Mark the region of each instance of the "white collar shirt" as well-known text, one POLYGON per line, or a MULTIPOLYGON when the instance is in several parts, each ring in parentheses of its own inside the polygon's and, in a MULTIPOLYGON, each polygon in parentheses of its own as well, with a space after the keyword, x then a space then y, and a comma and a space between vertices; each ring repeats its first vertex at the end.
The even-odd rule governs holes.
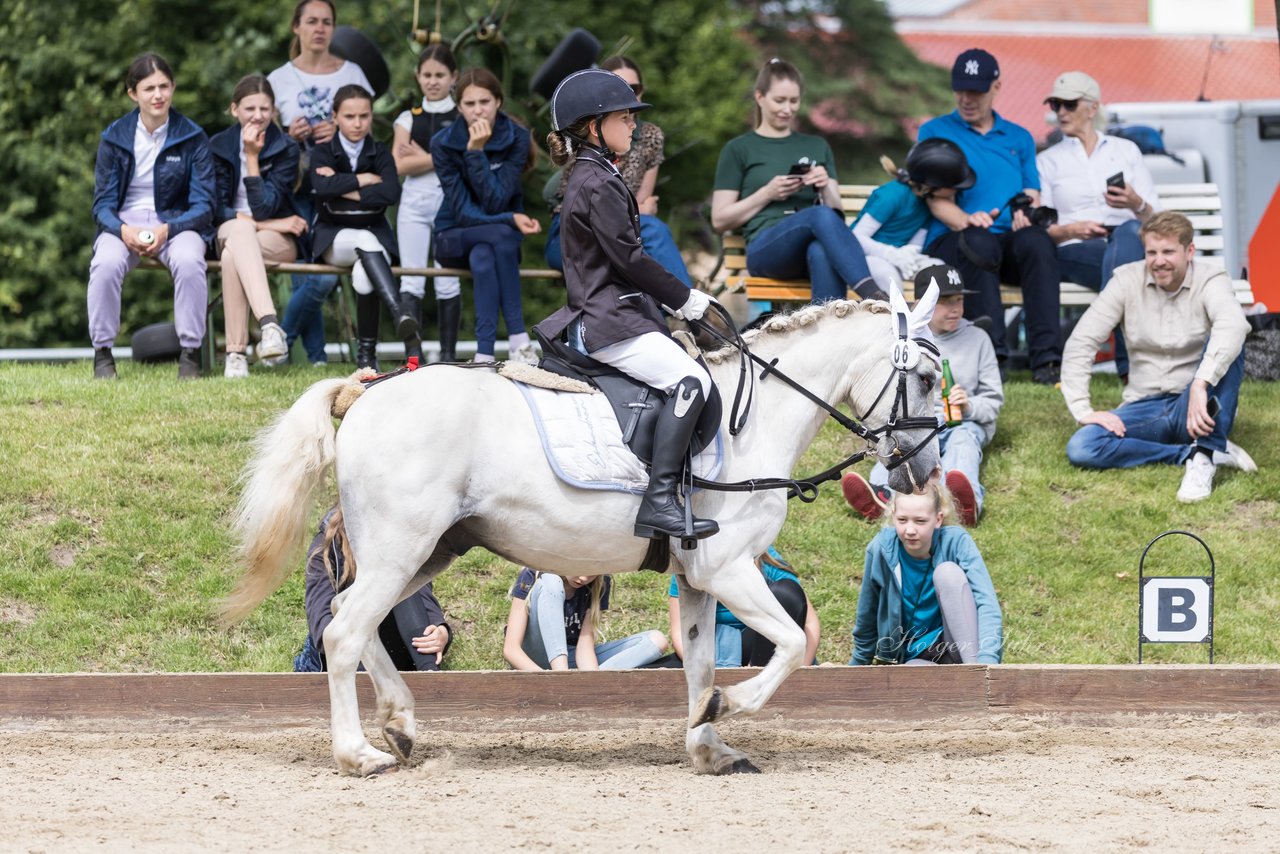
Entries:
POLYGON ((1157 210, 1158 199, 1151 176, 1136 145, 1128 140, 1099 133, 1093 154, 1086 154, 1083 143, 1075 137, 1067 137, 1037 155, 1037 166, 1041 182, 1041 204, 1057 209, 1060 225, 1089 220, 1107 226, 1118 226, 1136 217, 1133 210, 1108 206, 1105 199, 1107 178, 1117 173, 1123 173, 1125 181, 1146 202, 1157 210))
POLYGON ((353 173, 357 171, 357 164, 359 156, 364 144, 364 139, 354 142, 349 140, 339 132, 338 137, 341 145, 348 158, 353 173))
POLYGON ((149 132, 139 117, 136 127, 133 143, 135 167, 121 210, 156 211, 154 183, 156 161, 167 140, 168 120, 153 132, 149 132))

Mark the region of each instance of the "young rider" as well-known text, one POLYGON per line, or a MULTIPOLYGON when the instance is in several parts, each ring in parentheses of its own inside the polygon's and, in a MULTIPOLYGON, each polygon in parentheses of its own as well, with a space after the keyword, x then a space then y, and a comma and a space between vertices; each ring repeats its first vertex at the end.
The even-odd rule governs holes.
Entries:
MULTIPOLYGON (((642 250, 637 202, 613 162, 630 148, 635 121, 632 114, 647 107, 618 75, 601 69, 590 69, 572 74, 559 84, 551 100, 553 130, 547 139, 553 161, 559 166, 576 160, 566 187, 561 214, 561 235, 568 303, 538 327, 550 339, 568 330, 569 340, 593 359, 611 366, 675 399, 660 415, 656 430, 649 485, 636 519, 635 535, 646 539, 683 535, 685 513, 675 497, 690 441, 712 384, 709 374, 672 339, 659 306, 683 320, 696 320, 704 314, 712 301, 706 294, 686 286, 642 250)), ((715 520, 694 519, 693 532, 698 539, 718 532, 715 520)))

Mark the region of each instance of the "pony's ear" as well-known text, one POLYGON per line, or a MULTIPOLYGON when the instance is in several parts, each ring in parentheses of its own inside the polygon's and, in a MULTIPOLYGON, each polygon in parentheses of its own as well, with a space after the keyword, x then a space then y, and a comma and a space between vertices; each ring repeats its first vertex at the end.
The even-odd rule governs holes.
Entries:
POLYGON ((904 315, 910 318, 910 312, 904 296, 896 280, 891 277, 890 280, 889 298, 891 308, 894 315, 904 315))
POLYGON ((930 284, 925 293, 918 301, 915 307, 909 314, 909 332, 912 337, 921 337, 932 338, 929 328, 929 323, 939 297, 939 286, 936 279, 931 279, 930 284))

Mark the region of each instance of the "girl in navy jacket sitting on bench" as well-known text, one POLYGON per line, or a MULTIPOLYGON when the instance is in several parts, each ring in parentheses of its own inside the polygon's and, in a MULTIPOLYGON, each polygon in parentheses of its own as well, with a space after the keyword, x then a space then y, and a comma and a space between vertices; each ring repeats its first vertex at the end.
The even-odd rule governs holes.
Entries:
POLYGON ((205 245, 211 234, 214 179, 207 138, 199 126, 171 107, 174 88, 173 73, 165 60, 152 52, 135 57, 126 74, 125 89, 138 108, 111 124, 102 134, 97 155, 93 212, 98 228, 90 269, 87 300, 90 333, 94 350, 94 377, 114 380, 116 371, 111 349, 120 327, 122 279, 145 257, 157 259, 168 267, 173 277, 175 293, 175 325, 181 347, 178 378, 196 378, 200 372, 199 348, 205 335, 207 300, 205 245))
POLYGON ((499 308, 507 326, 509 358, 531 364, 538 362, 525 329, 520 288, 520 246, 523 236, 540 232, 540 223, 523 213, 522 175, 530 164, 531 133, 500 110, 505 96, 498 79, 486 69, 470 69, 460 74, 456 86, 458 106, 462 118, 435 135, 430 143, 433 163, 444 190, 445 201, 435 219, 437 261, 449 267, 465 267, 471 271, 475 294, 477 361, 493 361, 499 308))
POLYGON ((261 73, 242 77, 233 91, 230 112, 237 122, 210 139, 216 182, 214 212, 217 234, 213 247, 221 262, 227 355, 224 374, 228 378, 247 378, 248 310, 252 310, 261 325, 262 338, 256 352, 260 360, 278 358, 287 354, 286 334, 278 322, 264 263, 293 262, 299 255, 299 244, 307 229, 307 222, 294 212, 291 199, 299 164, 299 147, 273 122, 274 94, 269 82, 261 73))

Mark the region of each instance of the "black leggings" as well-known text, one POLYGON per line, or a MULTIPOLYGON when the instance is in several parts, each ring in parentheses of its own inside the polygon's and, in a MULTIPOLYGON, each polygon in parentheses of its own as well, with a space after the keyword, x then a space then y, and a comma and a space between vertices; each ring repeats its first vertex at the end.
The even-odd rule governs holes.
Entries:
MULTIPOLYGON (((807 615, 807 601, 802 588, 796 581, 789 579, 768 582, 769 588, 791 618, 803 629, 807 615)), ((766 638, 750 628, 745 628, 742 634, 742 666, 765 666, 774 653, 775 645, 766 638)))
POLYGON ((436 671, 440 669, 434 653, 428 654, 419 653, 412 643, 412 639, 421 635, 427 625, 430 618, 421 597, 416 594, 397 604, 379 626, 379 637, 399 671, 436 671))

